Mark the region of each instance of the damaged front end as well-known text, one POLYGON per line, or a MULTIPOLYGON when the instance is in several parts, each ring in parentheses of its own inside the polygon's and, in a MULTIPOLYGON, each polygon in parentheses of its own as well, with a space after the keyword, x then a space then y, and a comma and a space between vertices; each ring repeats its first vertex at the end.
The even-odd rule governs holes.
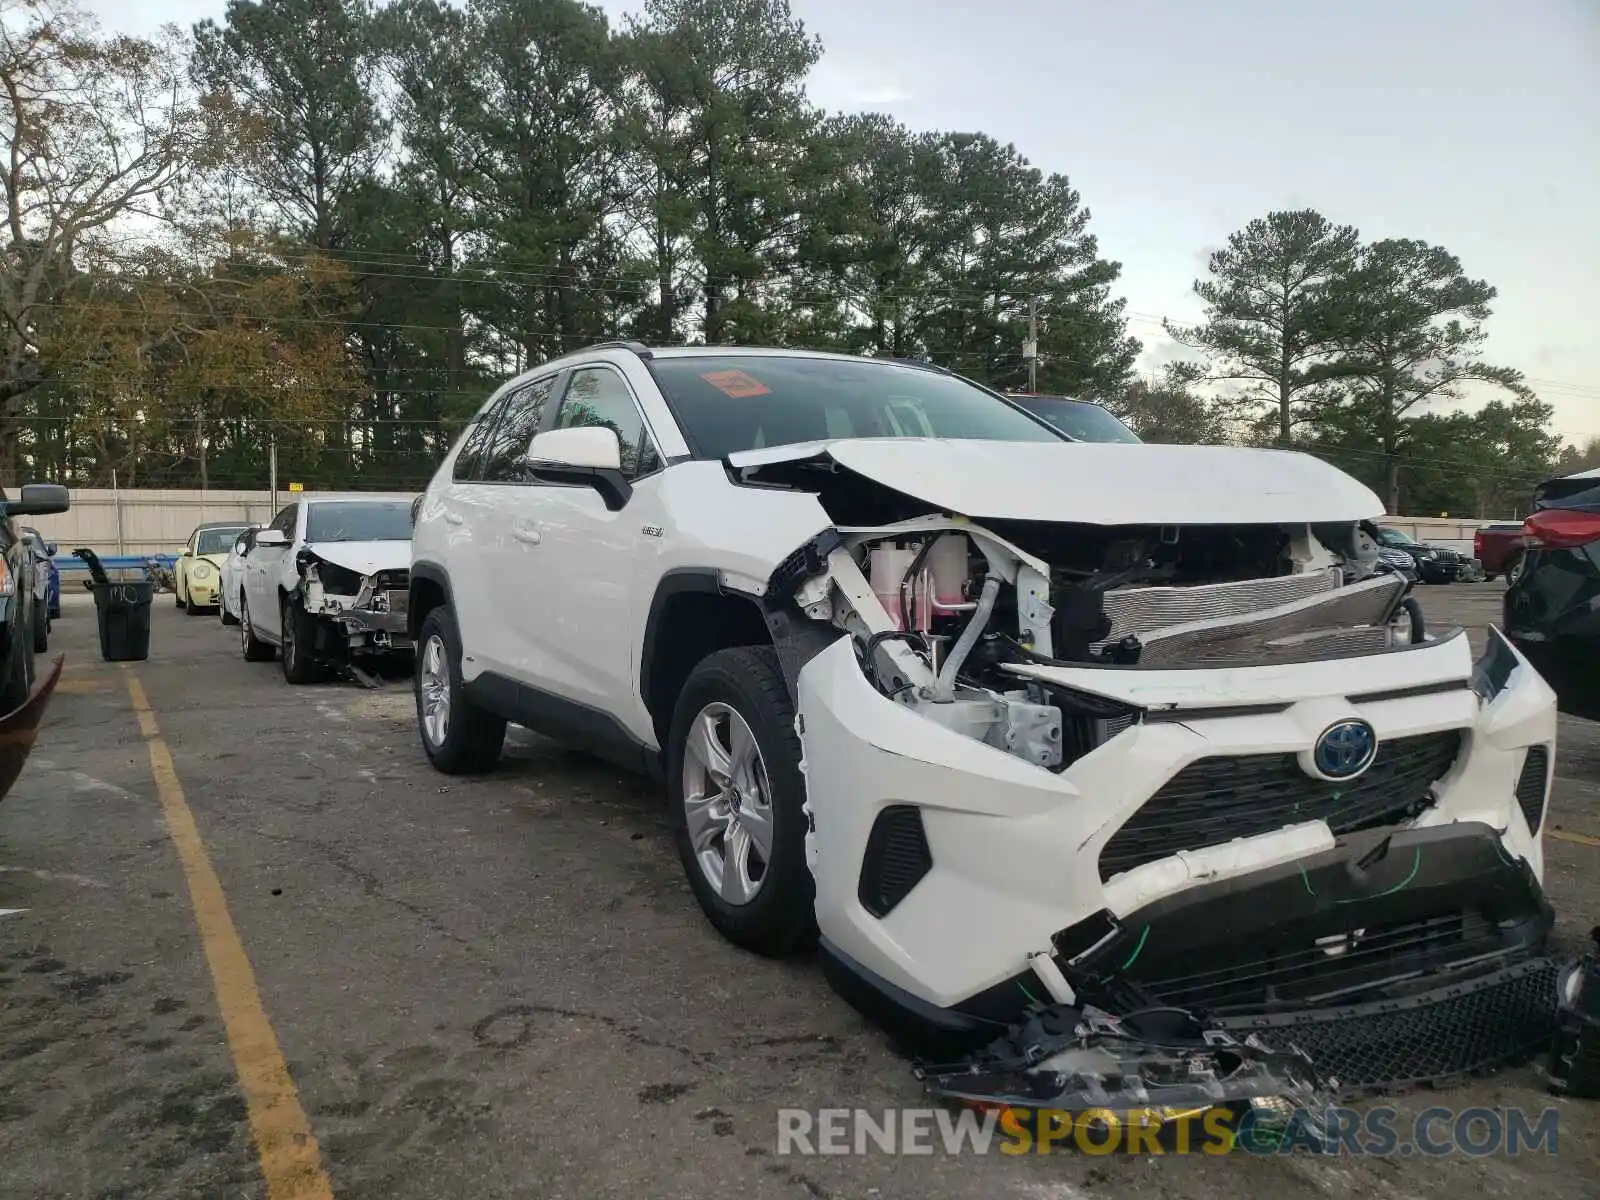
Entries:
POLYGON ((295 598, 312 621, 316 637, 309 650, 326 666, 358 670, 360 661, 413 652, 413 644, 407 632, 409 565, 380 566, 369 561, 337 562, 331 551, 308 546, 297 552, 296 563, 299 579, 295 598))
POLYGON ((1016 1072, 1066 1080, 1056 1098, 1120 1094, 1124 1104, 1169 1087, 1176 1105, 1278 1079, 1277 1095, 1315 1086, 1337 1094, 1437 1080, 1514 1061, 1549 1044, 1559 966, 1544 953, 1553 917, 1543 892, 1541 836, 1554 756, 1555 712, 1552 692, 1496 629, 1477 658, 1463 630, 1427 633, 1405 577, 1383 566, 1369 512, 1256 523, 1129 523, 914 514, 918 502, 821 461, 744 469, 741 481, 815 490, 835 525, 773 572, 765 594, 769 623, 794 687, 808 792, 808 848, 825 963, 835 987, 924 1057, 971 1055, 1046 1016, 1074 1050, 1071 1067, 929 1069, 930 1087, 952 1097, 1019 1101, 1016 1072), (1137 1014, 1174 1013, 1208 1068, 1156 1038, 1138 1052, 1137 1014))

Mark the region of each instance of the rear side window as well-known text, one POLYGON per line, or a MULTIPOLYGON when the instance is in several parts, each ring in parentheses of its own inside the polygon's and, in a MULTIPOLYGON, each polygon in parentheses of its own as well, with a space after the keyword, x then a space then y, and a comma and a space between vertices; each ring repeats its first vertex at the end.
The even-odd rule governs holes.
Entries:
POLYGON ((508 392, 491 402, 468 430, 461 449, 454 462, 452 470, 452 479, 459 481, 471 481, 480 478, 485 446, 499 416, 503 411, 510 396, 508 392))
POLYGON ((1579 477, 1551 480, 1536 488, 1532 503, 1536 509, 1556 508, 1593 511, 1600 510, 1600 477, 1586 475, 1579 477))
POLYGON ((551 376, 533 382, 511 393, 484 451, 483 480, 490 482, 526 482, 525 457, 534 434, 538 431, 557 376, 551 376))

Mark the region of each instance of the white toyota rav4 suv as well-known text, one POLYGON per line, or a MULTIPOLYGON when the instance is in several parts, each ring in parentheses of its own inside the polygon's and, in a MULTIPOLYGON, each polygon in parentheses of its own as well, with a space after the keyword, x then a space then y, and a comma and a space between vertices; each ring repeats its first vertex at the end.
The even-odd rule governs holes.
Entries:
POLYGON ((614 342, 547 363, 508 382, 487 401, 427 487, 413 529, 409 609, 421 744, 441 772, 485 772, 496 762, 510 721, 665 778, 681 861, 706 917, 735 943, 768 954, 818 944, 831 981, 913 1046, 983 1045, 1041 1006, 1079 1015, 1183 1011, 1232 1037, 1284 1038, 1348 1082, 1408 1080, 1501 1062, 1547 1032, 1557 966, 1543 954, 1553 917, 1542 890, 1541 834, 1557 729, 1551 690, 1496 629, 1476 660, 1466 635, 1399 618, 1409 584, 1381 563, 1374 522, 1384 510, 1372 491, 1318 458, 1276 450, 1073 442, 1001 394, 927 365, 788 350, 648 347, 614 342))

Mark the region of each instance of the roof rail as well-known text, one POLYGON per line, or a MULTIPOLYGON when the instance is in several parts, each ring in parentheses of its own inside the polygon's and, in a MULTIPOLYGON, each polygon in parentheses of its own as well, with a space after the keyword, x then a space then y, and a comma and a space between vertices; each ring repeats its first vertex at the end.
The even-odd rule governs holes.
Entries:
POLYGON ((928 360, 904 356, 882 355, 872 356, 881 361, 887 361, 920 368, 948 375, 954 374, 951 370, 928 360))
POLYGON ((602 349, 617 348, 627 349, 643 359, 649 359, 653 357, 653 352, 647 345, 639 341, 621 340, 608 340, 591 345, 585 348, 584 352, 602 349))

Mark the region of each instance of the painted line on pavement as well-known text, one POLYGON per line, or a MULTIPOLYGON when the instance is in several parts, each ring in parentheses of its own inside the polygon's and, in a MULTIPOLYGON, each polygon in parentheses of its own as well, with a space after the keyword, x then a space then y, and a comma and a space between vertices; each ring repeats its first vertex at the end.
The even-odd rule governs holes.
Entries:
POLYGON ((322 1163, 320 1151, 271 1024, 263 1008, 252 967, 231 918, 223 889, 210 861, 182 789, 171 756, 137 674, 124 664, 128 691, 149 755, 151 770, 170 835, 180 858, 253 1135, 270 1200, 332 1200, 331 1184, 322 1163))
POLYGON ((1600 847, 1600 837, 1561 830, 1552 830, 1547 832, 1547 836, 1553 839, 1593 847, 1600 847))

